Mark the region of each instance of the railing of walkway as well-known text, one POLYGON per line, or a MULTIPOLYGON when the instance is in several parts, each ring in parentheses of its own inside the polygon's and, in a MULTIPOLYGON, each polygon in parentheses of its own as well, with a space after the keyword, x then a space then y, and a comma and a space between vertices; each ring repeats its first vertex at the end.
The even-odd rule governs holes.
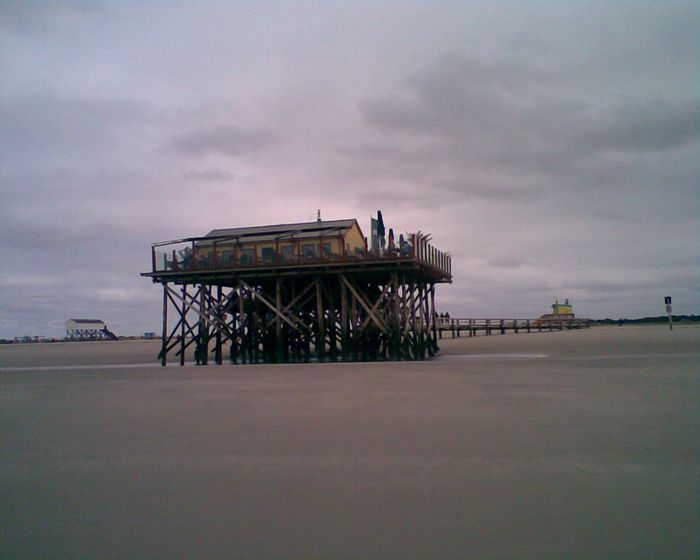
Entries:
POLYGON ((489 334, 499 332, 503 334, 508 331, 518 332, 522 330, 528 332, 535 331, 546 331, 590 328, 590 320, 583 318, 565 318, 557 319, 551 318, 529 319, 487 318, 447 318, 437 317, 436 322, 439 333, 451 332, 453 337, 460 336, 460 332, 468 332, 470 336, 474 336, 479 330, 489 334))

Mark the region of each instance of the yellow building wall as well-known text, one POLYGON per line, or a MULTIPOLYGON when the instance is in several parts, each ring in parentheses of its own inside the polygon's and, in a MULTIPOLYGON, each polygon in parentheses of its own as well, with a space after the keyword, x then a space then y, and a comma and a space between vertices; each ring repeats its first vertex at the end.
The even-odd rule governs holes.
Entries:
POLYGON ((553 308, 553 313, 556 314, 571 314, 573 313, 573 309, 571 305, 560 304, 556 304, 552 306, 553 308))
MULTIPOLYGON (((293 247, 293 255, 303 254, 301 247, 306 244, 315 244, 316 255, 320 254, 320 244, 330 244, 332 254, 337 255, 342 255, 345 248, 350 256, 356 254, 356 249, 364 251, 365 241, 359 226, 355 223, 344 235, 342 239, 337 236, 320 237, 312 237, 293 240, 286 239, 279 241, 280 252, 283 247, 293 247)), ((249 250, 257 248, 257 258, 262 259, 264 249, 275 249, 278 245, 273 241, 267 242, 251 242, 238 244, 234 242, 216 244, 217 253, 221 259, 224 252, 232 252, 237 260, 243 250, 249 250)), ((198 255, 211 257, 213 245, 205 242, 200 244, 195 248, 198 255)))
POLYGON ((345 233, 345 242, 349 247, 348 254, 354 254, 356 249, 364 250, 365 246, 365 240, 359 227, 356 223, 345 233))

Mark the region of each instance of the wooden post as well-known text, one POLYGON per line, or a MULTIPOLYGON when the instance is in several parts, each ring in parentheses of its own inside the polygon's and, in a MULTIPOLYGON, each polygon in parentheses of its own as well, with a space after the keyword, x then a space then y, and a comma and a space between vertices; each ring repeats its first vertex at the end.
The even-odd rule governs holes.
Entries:
POLYGON ((416 333, 418 340, 418 356, 421 360, 425 358, 424 324, 424 314, 423 301, 424 295, 422 286, 419 282, 417 285, 418 297, 418 302, 417 333, 416 333))
POLYGON ((341 278, 339 277, 341 297, 341 345, 342 357, 345 362, 348 358, 349 352, 348 344, 349 346, 348 325, 348 307, 347 288, 341 278))
POLYGON ((246 357, 247 343, 245 329, 245 321, 247 321, 247 317, 245 317, 244 288, 240 283, 238 287, 239 299, 239 320, 240 342, 239 347, 241 358, 241 363, 246 365, 246 357))
POLYGON ((410 292, 409 293, 409 321, 405 330, 409 331, 412 338, 411 350, 413 359, 418 359, 417 343, 418 329, 416 322, 416 316, 415 295, 416 287, 414 282, 410 282, 409 287, 410 292))
POLYGON ((337 340, 336 317, 336 311, 334 298, 331 290, 331 286, 327 285, 325 288, 328 307, 328 323, 327 328, 329 339, 330 353, 331 361, 336 362, 338 355, 337 340))
POLYGON ((183 284, 182 289, 181 323, 180 340, 180 365, 184 367, 185 361, 185 351, 186 347, 185 340, 185 334, 186 318, 188 310, 186 301, 187 291, 187 284, 183 284))
POLYGON ((281 316, 282 312, 281 283, 280 279, 276 278, 275 282, 276 294, 275 305, 276 303, 275 330, 275 337, 276 345, 275 350, 276 358, 276 362, 282 362, 283 356, 282 326, 281 316))
MULTIPOLYGON (((221 324, 224 320, 223 313, 221 309, 222 297, 222 286, 218 284, 217 289, 216 314, 219 321, 216 321, 216 332, 215 361, 217 365, 222 365, 222 328, 221 324)), ((216 251, 214 254, 216 261, 216 251)))
POLYGON ((320 277, 316 279, 316 300, 317 330, 316 349, 319 362, 323 362, 325 359, 325 336, 324 313, 322 297, 321 282, 320 277))
POLYGON ((200 303, 199 307, 200 313, 198 333, 198 342, 197 346, 199 351, 199 362, 203 365, 207 365, 208 361, 208 326, 205 319, 207 305, 206 294, 206 286, 202 282, 199 289, 199 295, 200 303))
POLYGON ((163 282, 163 306, 162 335, 161 362, 161 366, 166 366, 167 334, 167 308, 168 304, 167 293, 168 287, 167 282, 163 282))
POLYGON ((435 307, 435 285, 431 283, 430 288, 430 314, 432 330, 432 348, 433 354, 438 351, 437 334, 437 327, 436 323, 437 321, 435 307))

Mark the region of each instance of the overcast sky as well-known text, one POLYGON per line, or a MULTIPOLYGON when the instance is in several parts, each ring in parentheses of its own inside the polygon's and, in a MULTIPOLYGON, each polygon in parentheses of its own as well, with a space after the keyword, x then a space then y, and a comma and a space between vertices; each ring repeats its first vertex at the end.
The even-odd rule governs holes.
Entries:
POLYGON ((419 229, 432 234, 435 246, 453 255, 454 284, 438 287, 438 305, 453 316, 534 317, 546 312, 555 298, 570 298, 578 316, 619 318, 664 314, 663 296, 673 295, 675 313, 700 313, 700 3, 638 2, 163 2, 0 2, 0 337, 65 334, 64 321, 70 317, 101 318, 120 335, 159 329, 162 290, 138 275, 150 267, 150 242, 203 234, 214 228, 305 221, 320 207, 325 219, 357 218, 367 235, 370 214, 379 209, 397 233, 419 229))

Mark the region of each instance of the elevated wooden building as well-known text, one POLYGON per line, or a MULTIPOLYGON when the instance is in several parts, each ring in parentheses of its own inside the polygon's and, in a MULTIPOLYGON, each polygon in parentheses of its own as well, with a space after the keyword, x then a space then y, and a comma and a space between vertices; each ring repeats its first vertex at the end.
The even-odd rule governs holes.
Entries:
POLYGON ((193 344, 196 361, 206 365, 211 354, 219 365, 225 356, 235 363, 327 361, 424 359, 437 353, 437 329, 434 299, 436 283, 451 282, 451 257, 431 246, 426 236, 419 233, 409 234, 395 243, 392 238, 371 252, 357 220, 351 219, 214 230, 204 236, 154 243, 152 247, 152 271, 141 274, 163 285, 163 325, 160 358, 163 365, 172 350, 183 365, 187 348, 193 344))
POLYGON ((73 341, 102 340, 118 340, 117 336, 107 328, 106 324, 102 320, 96 319, 76 319, 72 318, 65 322, 66 332, 66 339, 73 341))

